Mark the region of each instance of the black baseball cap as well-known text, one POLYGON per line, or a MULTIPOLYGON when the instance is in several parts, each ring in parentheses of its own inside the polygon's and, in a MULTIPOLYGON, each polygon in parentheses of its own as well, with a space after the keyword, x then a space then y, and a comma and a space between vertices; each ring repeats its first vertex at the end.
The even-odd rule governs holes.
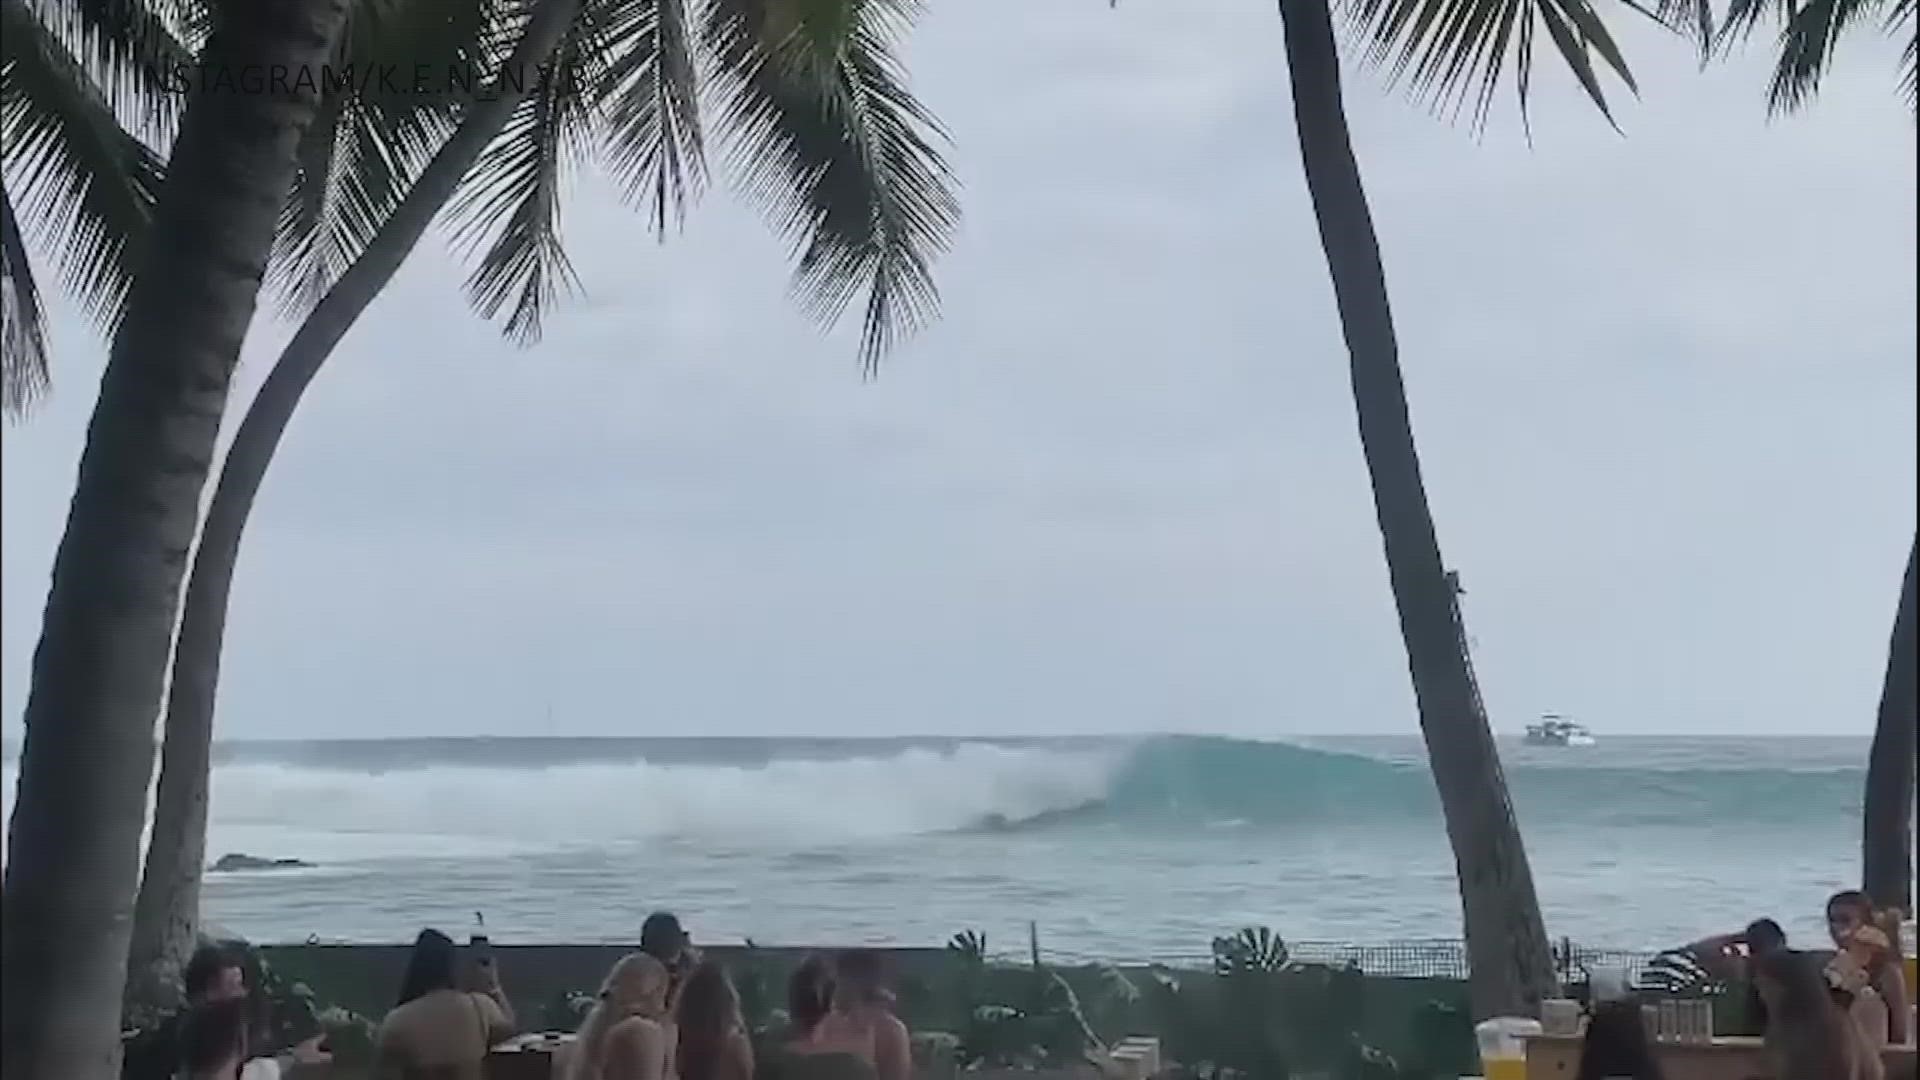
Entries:
POLYGON ((689 937, 676 916, 667 912, 656 912, 646 918, 641 927, 639 950, 662 962, 670 964, 677 960, 690 943, 689 937))

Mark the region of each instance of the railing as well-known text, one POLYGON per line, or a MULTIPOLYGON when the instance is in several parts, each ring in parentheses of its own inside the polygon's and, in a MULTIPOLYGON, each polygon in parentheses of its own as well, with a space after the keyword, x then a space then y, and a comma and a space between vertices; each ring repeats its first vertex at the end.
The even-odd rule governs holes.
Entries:
MULTIPOLYGON (((1458 939, 1424 939, 1365 944, 1322 940, 1288 940, 1285 947, 1291 963, 1344 967, 1352 963, 1368 975, 1386 977, 1463 979, 1468 977, 1470 966, 1465 942, 1458 939)), ((1563 984, 1584 982, 1588 971, 1604 968, 1617 970, 1634 980, 1655 956, 1655 952, 1584 946, 1563 938, 1551 944, 1556 972, 1563 984)), ((1051 964, 1068 965, 1115 962, 1124 967, 1152 964, 1175 968, 1205 968, 1211 964, 1211 955, 1198 953, 1154 957, 1136 961, 1123 961, 1043 948, 1043 960, 1051 964)), ((1010 954, 994 957, 999 962, 1019 963, 1026 957, 1010 954)))

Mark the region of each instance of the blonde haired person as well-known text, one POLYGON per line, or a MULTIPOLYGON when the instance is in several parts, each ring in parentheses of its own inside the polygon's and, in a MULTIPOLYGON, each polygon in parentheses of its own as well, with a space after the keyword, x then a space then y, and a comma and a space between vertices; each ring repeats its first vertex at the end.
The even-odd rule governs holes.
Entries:
POLYGON ((1895 944, 1899 934, 1898 913, 1877 912, 1866 895, 1855 890, 1836 894, 1827 905, 1828 928, 1838 950, 1825 971, 1830 985, 1847 999, 1850 1013, 1874 1048, 1909 1043, 1910 1001, 1899 950, 1895 944))
POLYGON ((619 960, 607 975, 596 1002, 580 1028, 560 1075, 566 1080, 672 1080, 674 1073, 674 1047, 677 1035, 668 1017, 667 999, 671 981, 667 967, 646 953, 631 953, 619 960))

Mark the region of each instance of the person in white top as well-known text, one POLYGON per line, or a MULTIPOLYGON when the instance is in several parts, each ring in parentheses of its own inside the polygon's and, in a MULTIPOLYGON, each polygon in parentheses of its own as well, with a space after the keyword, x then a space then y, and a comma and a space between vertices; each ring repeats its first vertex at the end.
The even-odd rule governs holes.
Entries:
POLYGON ((280 1080, 281 1070, 275 1058, 249 1058, 246 1002, 242 999, 226 999, 196 1006, 186 1017, 180 1028, 181 1065, 177 1075, 182 1080, 280 1080))

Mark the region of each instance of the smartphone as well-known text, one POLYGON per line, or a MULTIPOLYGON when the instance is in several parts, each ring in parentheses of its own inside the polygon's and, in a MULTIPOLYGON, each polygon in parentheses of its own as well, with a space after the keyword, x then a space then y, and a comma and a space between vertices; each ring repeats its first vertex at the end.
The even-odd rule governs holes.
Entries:
POLYGON ((475 911, 475 927, 469 941, 469 952, 475 964, 482 967, 491 966, 492 960, 490 939, 485 930, 483 913, 475 911))

